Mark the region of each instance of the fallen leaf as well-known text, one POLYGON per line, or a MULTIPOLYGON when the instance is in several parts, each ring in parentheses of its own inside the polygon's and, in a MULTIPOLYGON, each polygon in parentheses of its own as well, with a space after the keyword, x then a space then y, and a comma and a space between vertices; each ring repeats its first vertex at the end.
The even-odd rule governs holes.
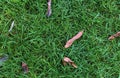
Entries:
POLYGON ((83 31, 81 31, 69 40, 67 41, 65 46, 63 47, 67 48, 71 46, 73 42, 81 37, 83 33, 83 31))
POLYGON ((68 64, 74 66, 72 67, 77 68, 76 64, 73 62, 75 61, 73 61, 69 58, 68 57, 64 57, 63 61, 62 59, 64 67, 68 62, 68 64))
POLYGON ((51 7, 51 0, 48 0, 48 4, 47 2, 48 5, 47 14, 48 18, 50 16, 52 12, 51 7))
POLYGON ((112 35, 107 39, 112 40, 115 38, 120 36, 120 32, 116 32, 118 33, 112 35))
POLYGON ((24 72, 24 73, 28 73, 28 67, 26 63, 22 62, 22 68, 24 72))

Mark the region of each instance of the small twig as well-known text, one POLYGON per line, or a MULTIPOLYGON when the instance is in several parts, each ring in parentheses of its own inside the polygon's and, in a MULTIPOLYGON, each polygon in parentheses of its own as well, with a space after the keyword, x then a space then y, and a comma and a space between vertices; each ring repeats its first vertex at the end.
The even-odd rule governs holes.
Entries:
POLYGON ((47 14, 48 18, 50 16, 52 12, 51 7, 51 0, 48 0, 48 4, 47 2, 48 5, 47 14))
POLYGON ((14 26, 14 20, 11 24, 11 26, 9 30, 9 32, 11 32, 14 26))

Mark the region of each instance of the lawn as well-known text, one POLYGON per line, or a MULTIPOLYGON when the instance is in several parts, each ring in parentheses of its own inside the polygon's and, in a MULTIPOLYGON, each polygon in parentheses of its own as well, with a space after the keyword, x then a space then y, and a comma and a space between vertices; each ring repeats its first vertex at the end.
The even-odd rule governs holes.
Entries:
POLYGON ((46 17, 47 5, 47 0, 0 0, 0 55, 8 54, 8 59, 0 67, 0 78, 120 78, 120 38, 116 38, 112 41, 108 40, 109 36, 116 33, 116 32, 120 31, 120 0, 52 0, 52 13, 50 17, 46 17), (82 37, 74 42, 73 45, 66 49, 65 50, 64 46, 67 41, 81 30, 84 30, 82 37), (79 68, 75 68, 69 65, 63 66, 61 60, 66 56, 72 59, 79 68), (21 62, 25 62, 28 65, 29 71, 28 73, 24 74, 21 67, 21 62), (9 34, 8 31, 13 20, 15 22, 13 30, 9 34))

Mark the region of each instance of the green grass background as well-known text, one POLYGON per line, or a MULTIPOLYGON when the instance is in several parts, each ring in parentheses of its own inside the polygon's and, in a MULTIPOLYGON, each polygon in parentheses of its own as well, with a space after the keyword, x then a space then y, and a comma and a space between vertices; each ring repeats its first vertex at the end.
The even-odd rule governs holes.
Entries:
POLYGON ((120 78, 120 38, 117 38, 112 41, 109 41, 108 38, 111 35, 119 31, 120 31, 120 0, 52 0, 52 14, 49 18, 46 17, 47 5, 47 0, 0 0, 0 54, 8 54, 9 58, 3 65, 0 69, 0 78, 120 78), (84 32, 83 37, 74 42, 74 44, 70 48, 66 49, 64 48, 65 42, 84 28, 84 32), (70 58, 77 64, 78 68, 76 69, 68 65, 63 67, 61 61, 65 55, 70 58), (29 70, 29 74, 24 74, 21 68, 21 63, 22 61, 27 63, 29 70), (15 26, 12 31, 10 35, 7 35, 11 24, 14 19, 15 23, 15 26))

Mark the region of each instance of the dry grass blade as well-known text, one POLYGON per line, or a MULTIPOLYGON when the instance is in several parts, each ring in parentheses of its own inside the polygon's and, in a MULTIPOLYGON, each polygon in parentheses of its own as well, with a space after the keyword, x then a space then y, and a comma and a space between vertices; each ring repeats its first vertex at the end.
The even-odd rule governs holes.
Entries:
POLYGON ((76 64, 69 58, 68 57, 64 57, 63 61, 62 59, 64 67, 68 62, 68 64, 74 66, 72 67, 77 68, 76 64))
POLYGON ((116 32, 118 33, 114 34, 107 39, 112 40, 115 38, 120 36, 120 32, 116 32))
POLYGON ((67 48, 71 46, 73 42, 81 37, 83 33, 83 31, 81 31, 69 40, 67 41, 65 46, 63 47, 67 48))

